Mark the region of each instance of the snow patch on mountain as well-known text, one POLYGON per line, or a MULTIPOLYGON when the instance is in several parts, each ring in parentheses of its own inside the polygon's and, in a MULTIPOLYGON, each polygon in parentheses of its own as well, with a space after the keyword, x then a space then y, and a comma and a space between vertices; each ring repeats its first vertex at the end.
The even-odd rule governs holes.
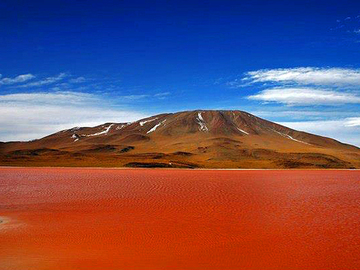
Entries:
POLYGON ((116 130, 120 130, 126 126, 127 125, 123 124, 118 126, 117 125, 116 130))
POLYGON ((146 133, 148 134, 155 131, 158 127, 166 122, 166 119, 161 122, 157 124, 146 133))
POLYGON ((310 145, 310 144, 300 140, 298 140, 287 134, 282 133, 275 130, 272 130, 275 132, 284 137, 297 142, 305 144, 310 145))
POLYGON ((123 128, 128 126, 132 124, 134 122, 128 122, 128 123, 120 125, 116 127, 116 130, 120 130, 123 129, 123 128))
POLYGON ((90 137, 92 136, 105 135, 109 132, 113 125, 114 127, 114 124, 113 124, 111 124, 107 127, 103 127, 106 129, 104 130, 103 131, 92 134, 84 135, 82 136, 90 137))
POLYGON ((154 120, 159 119, 157 117, 152 119, 141 121, 139 122, 140 126, 145 126, 143 125, 149 122, 156 121, 154 120))
POLYGON ((243 133, 247 135, 249 135, 249 133, 237 127, 238 130, 243 133))
POLYGON ((199 130, 201 131, 208 132, 209 130, 205 123, 204 118, 203 120, 202 114, 203 113, 199 112, 197 118, 196 117, 197 122, 199 125, 199 130))
POLYGON ((75 134, 74 134, 70 137, 75 140, 73 141, 75 142, 79 140, 79 136, 75 134))

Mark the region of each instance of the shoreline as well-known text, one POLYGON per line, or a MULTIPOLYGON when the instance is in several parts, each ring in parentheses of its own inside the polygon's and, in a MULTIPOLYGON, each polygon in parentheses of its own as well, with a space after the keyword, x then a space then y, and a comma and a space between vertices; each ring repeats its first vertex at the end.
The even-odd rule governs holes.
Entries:
POLYGON ((23 168, 27 168, 42 169, 40 168, 49 169, 57 169, 55 168, 64 169, 97 169, 120 170, 176 170, 200 171, 213 171, 211 170, 218 171, 302 171, 306 170, 311 171, 360 171, 360 169, 346 169, 328 168, 324 169, 318 168, 295 168, 291 169, 277 168, 146 168, 138 167, 140 168, 128 167, 93 167, 59 166, 1 166, 0 164, 0 169, 23 168))

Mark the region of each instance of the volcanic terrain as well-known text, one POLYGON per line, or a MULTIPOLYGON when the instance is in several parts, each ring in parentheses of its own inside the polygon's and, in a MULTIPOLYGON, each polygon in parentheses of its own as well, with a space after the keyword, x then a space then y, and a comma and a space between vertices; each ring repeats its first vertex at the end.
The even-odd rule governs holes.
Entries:
POLYGON ((294 130, 257 117, 242 111, 204 110, 198 110, 175 113, 161 114, 130 123, 108 123, 94 127, 78 127, 61 131, 43 138, 27 142, 14 142, 0 143, 0 165, 7 166, 91 166, 114 167, 217 168, 360 168, 360 149, 356 147, 328 138, 294 130))

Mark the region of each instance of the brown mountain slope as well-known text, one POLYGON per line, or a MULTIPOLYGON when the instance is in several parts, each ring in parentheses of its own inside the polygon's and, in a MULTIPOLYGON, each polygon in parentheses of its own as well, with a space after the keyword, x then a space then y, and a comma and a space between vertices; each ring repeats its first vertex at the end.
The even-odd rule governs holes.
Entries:
POLYGON ((58 132, 38 140, 27 142, 12 142, 0 144, 0 165, 39 166, 122 166, 140 167, 239 168, 360 168, 360 149, 354 146, 344 144, 332 139, 294 130, 265 120, 245 112, 239 111, 196 110, 169 114, 161 114, 131 123, 108 123, 95 127, 74 128, 58 132))

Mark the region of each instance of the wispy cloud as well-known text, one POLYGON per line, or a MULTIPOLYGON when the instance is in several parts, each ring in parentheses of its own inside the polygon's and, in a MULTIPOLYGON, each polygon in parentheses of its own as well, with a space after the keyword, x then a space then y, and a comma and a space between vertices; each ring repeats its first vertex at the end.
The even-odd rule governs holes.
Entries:
POLYGON ((0 95, 0 104, 5 102, 10 103, 14 102, 17 103, 23 102, 21 103, 35 103, 40 104, 44 103, 49 104, 75 104, 88 103, 91 101, 97 100, 97 97, 92 94, 76 92, 64 91, 62 92, 57 92, 51 93, 47 92, 27 93, 18 93, 14 94, 0 95))
POLYGON ((254 71, 246 72, 243 77, 229 82, 226 84, 233 88, 242 88, 248 86, 257 87, 264 90, 246 97, 251 100, 256 100, 264 102, 275 102, 290 105, 328 105, 351 104, 360 104, 360 95, 359 91, 360 83, 360 69, 340 68, 297 67, 299 68, 263 69, 254 71))
MULTIPOLYGON (((9 85, 18 83, 22 83, 32 79, 36 77, 32 74, 22 74, 24 75, 19 75, 13 78, 2 78, 0 81, 0 85, 9 85)), ((0 78, 2 77, 0 74, 0 78)))
POLYGON ((336 25, 329 30, 333 31, 337 31, 336 32, 345 34, 347 36, 346 40, 351 41, 358 43, 359 42, 358 37, 357 35, 360 34, 359 28, 360 26, 360 15, 356 16, 349 17, 351 16, 345 17, 346 18, 336 20, 336 25))
POLYGON ((154 96, 154 97, 159 99, 163 99, 167 98, 170 94, 170 92, 158 92, 160 93, 156 93, 154 96))
POLYGON ((360 96, 350 93, 343 93, 335 91, 327 90, 323 90, 308 88, 274 88, 261 91, 254 95, 249 96, 248 99, 261 101, 268 102, 273 102, 282 103, 290 105, 329 105, 344 104, 351 103, 360 104, 360 96))
POLYGON ((234 85, 246 82, 249 83, 282 83, 304 85, 315 85, 338 86, 344 86, 348 85, 353 86, 360 86, 360 69, 336 68, 327 68, 305 67, 299 67, 301 68, 269 69, 265 69, 247 72, 241 81, 229 82, 234 85))
POLYGON ((143 99, 149 97, 149 95, 141 94, 139 95, 131 95, 121 96, 120 99, 127 100, 132 100, 130 101, 143 99))
POLYGON ((61 130, 77 126, 92 126, 108 122, 126 122, 133 121, 149 116, 138 111, 126 109, 125 107, 113 106, 111 100, 106 100, 98 95, 73 92, 65 92, 47 93, 40 92, 36 93, 28 93, 0 95, 0 141, 19 140, 27 140, 39 138, 61 130))
POLYGON ((29 83, 22 85, 17 86, 17 88, 22 88, 37 87, 52 84, 59 81, 63 80, 68 75, 65 73, 61 73, 56 76, 48 77, 41 80, 29 83))
POLYGON ((256 114, 272 120, 279 121, 281 120, 280 124, 296 129, 337 139, 341 141, 353 144, 360 146, 360 117, 358 117, 358 110, 360 102, 360 69, 354 68, 345 68, 331 67, 327 68, 313 67, 300 67, 294 68, 263 69, 247 72, 241 77, 226 84, 233 88, 243 88, 246 92, 250 89, 256 92, 246 97, 247 99, 261 102, 260 111, 256 114))
POLYGON ((144 94, 128 95, 120 96, 119 99, 125 101, 135 101, 147 99, 155 99, 153 98, 160 99, 164 99, 171 94, 169 93, 171 92, 160 92, 162 93, 150 94, 144 94))
POLYGON ((346 126, 353 127, 360 127, 360 117, 350 117, 352 118, 348 118, 345 124, 346 126))
POLYGON ((70 83, 82 83, 86 81, 85 77, 81 77, 83 76, 75 78, 69 80, 70 83))

